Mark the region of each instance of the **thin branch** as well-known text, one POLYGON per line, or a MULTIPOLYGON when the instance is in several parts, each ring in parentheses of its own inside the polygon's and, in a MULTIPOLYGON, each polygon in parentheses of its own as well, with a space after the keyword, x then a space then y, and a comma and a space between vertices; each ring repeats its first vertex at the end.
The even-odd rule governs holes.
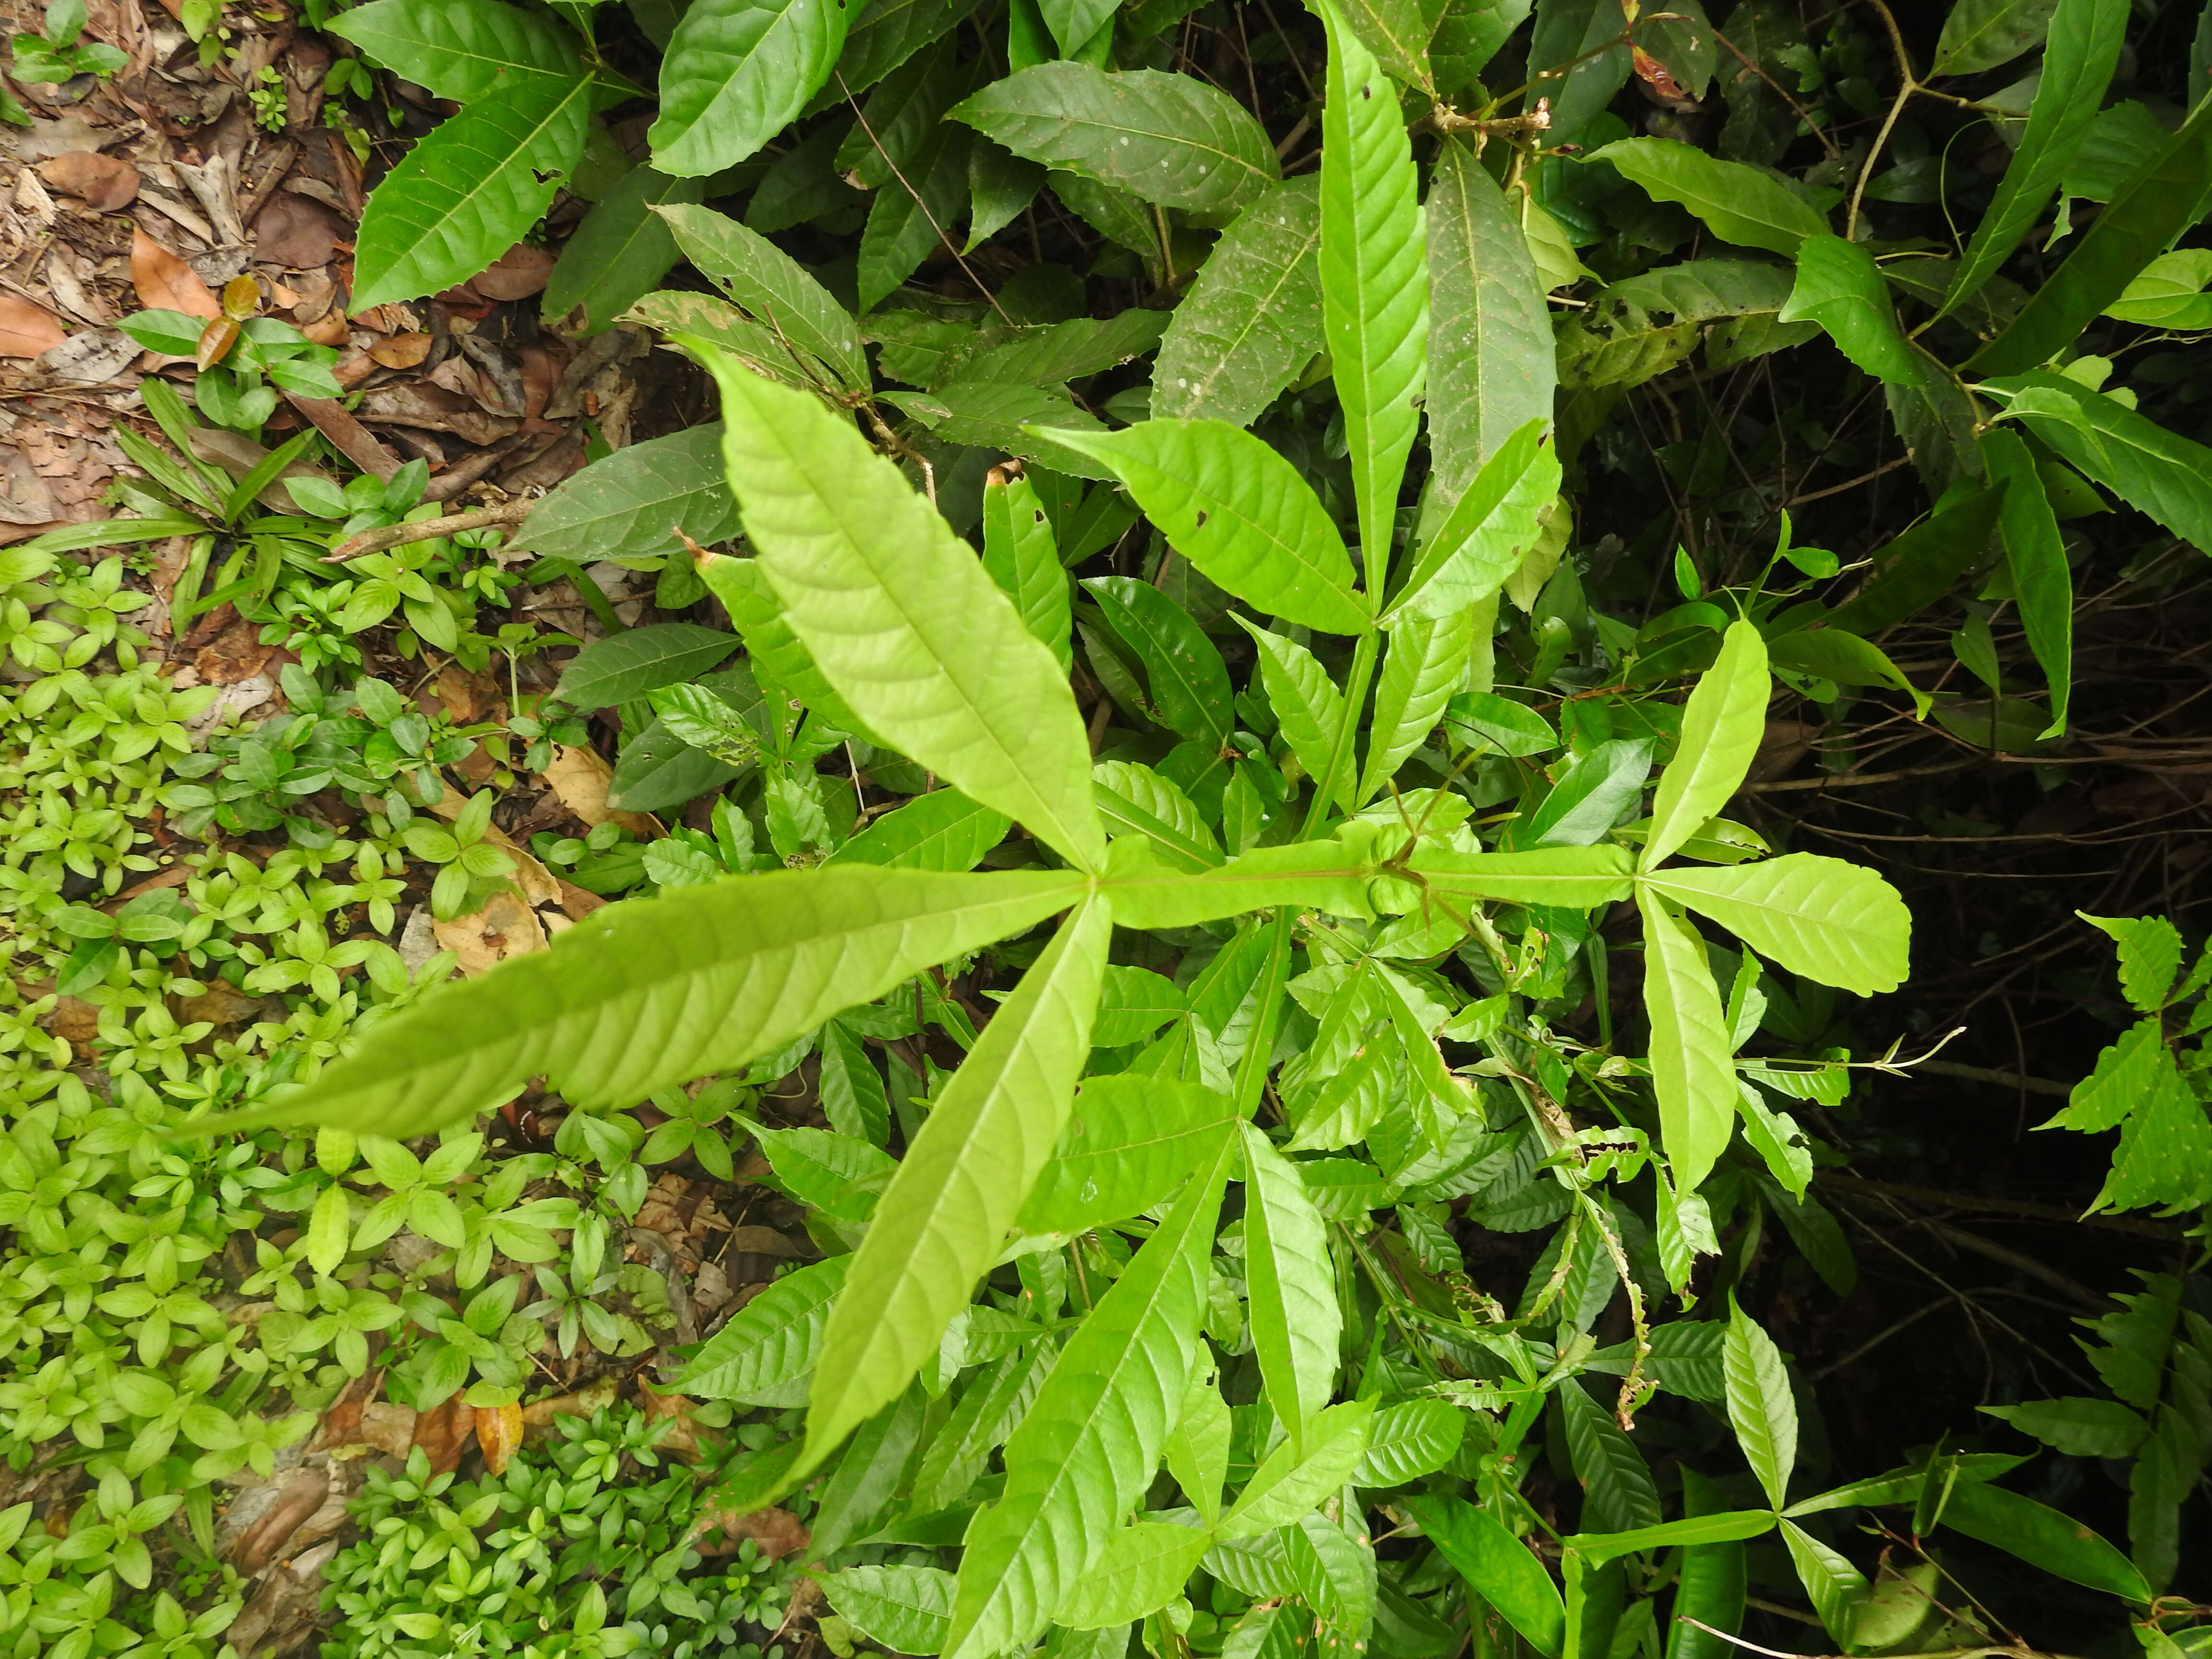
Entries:
POLYGON ((325 563, 337 563, 394 547, 489 527, 520 525, 538 502, 520 500, 415 523, 366 531, 345 540, 322 560, 325 563))

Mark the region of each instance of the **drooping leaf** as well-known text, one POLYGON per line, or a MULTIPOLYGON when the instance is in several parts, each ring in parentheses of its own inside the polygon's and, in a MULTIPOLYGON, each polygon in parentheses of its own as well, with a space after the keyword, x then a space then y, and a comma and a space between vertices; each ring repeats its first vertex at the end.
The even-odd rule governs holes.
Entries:
POLYGON ((990 382, 962 379, 938 386, 925 399, 908 395, 898 398, 912 412, 921 413, 935 434, 955 442, 1005 453, 1042 464, 1059 472, 1085 477, 1106 476, 1080 451, 1060 441, 1063 432, 1086 433, 1101 430, 1101 423, 1060 389, 1013 382, 990 382))
POLYGON ((768 1286, 702 1345, 678 1376, 675 1387, 695 1398, 784 1407, 803 1403, 828 1319, 830 1304, 843 1284, 851 1257, 838 1256, 803 1267, 768 1286))
POLYGON ((1693 1192, 1727 1146, 1736 1115, 1737 1094, 1723 1011, 1700 938, 1646 883, 1639 882, 1636 895, 1645 932, 1644 1002, 1650 1024, 1650 1063, 1664 1147, 1679 1191, 1693 1192))
POLYGON ((2136 169, 2006 330, 1977 353, 1970 366, 1984 375, 2014 375, 2055 357, 2124 291, 2130 282, 2197 218, 2199 204, 2212 185, 2212 107, 2201 104, 2165 146, 2136 169))
POLYGON ((657 168, 684 178, 705 175, 748 159, 799 115, 836 64, 854 14, 845 0, 691 0, 678 22, 665 54, 659 88, 660 114, 647 135, 657 168))
POLYGON ((1975 74, 2008 63, 2043 43, 2057 0, 1960 0, 1947 14, 1929 73, 1936 76, 1975 74))
POLYGON ((2051 18, 2042 74, 2024 131, 1989 208, 1984 213, 1952 279, 1944 307, 1953 309, 1981 289, 2039 220, 2099 110, 2118 62, 2128 15, 2127 0, 2058 0, 2051 18))
POLYGON ((720 424, 708 423, 617 450, 569 478, 533 507, 509 546, 582 562, 607 559, 648 559, 682 550, 681 534, 706 546, 727 540, 738 532, 738 515, 722 475, 720 424))
POLYGON ((1198 1168, 1211 1163, 1235 1117, 1231 1102, 1218 1092, 1196 1084, 1126 1074, 1090 1079, 1079 1093, 1066 1128, 1018 1216, 1024 1231, 1075 1233, 1140 1214, 1175 1194, 1198 1168))
POLYGON ((1765 641, 1754 625, 1739 620, 1726 630, 1719 659, 1698 680, 1685 706, 1676 757, 1663 771, 1655 797, 1651 828, 1638 860, 1638 869, 1648 871, 1660 864, 1726 805, 1740 786, 1765 733, 1765 712, 1771 692, 1765 641))
POLYGON ((534 77, 566 82, 582 68, 580 45, 568 31, 543 17, 495 0, 373 0, 330 19, 330 32, 352 42, 372 58, 440 97, 467 105, 534 77))
POLYGON ((1334 1382, 1341 1318, 1324 1223, 1305 1192, 1297 1165, 1285 1158, 1256 1127, 1244 1126, 1247 1261, 1249 1320, 1254 1349, 1270 1404, 1294 1442, 1300 1442, 1308 1422, 1327 1405, 1334 1382))
POLYGON ((1995 1547, 2058 1577, 2137 1603, 2148 1602, 2153 1593, 2142 1571, 2118 1547, 2072 1517, 2017 1493, 1981 1481, 1955 1486, 1942 1510, 1942 1525, 1995 1547))
POLYGON ((755 372, 788 386, 835 399, 842 381, 838 372, 782 332, 757 321, 727 301, 703 294, 672 289, 658 289, 640 298, 625 314, 623 320, 642 324, 668 336, 681 333, 699 337, 725 350, 755 372))
POLYGON ((1073 662, 1071 607, 1068 580, 1059 556, 1050 519, 1027 478, 1003 479, 994 473, 984 491, 984 566, 995 582, 1012 599, 1030 631, 1049 647, 1065 668, 1073 662))
POLYGON ((1876 552, 1872 575, 1858 594, 1828 614, 1828 627, 1864 635, 1875 635, 1917 612, 1940 598, 1980 556, 1997 523, 2002 504, 2001 489, 1978 489, 1923 520, 1876 552))
POLYGON ((583 149, 595 86, 589 77, 578 74, 567 79, 534 75, 471 103, 416 143, 374 191, 361 224, 356 253, 356 287, 350 303, 357 309, 432 294, 469 280, 520 240, 544 214, 583 149))
POLYGON ((1407 86, 1434 92, 1427 62, 1427 46, 1436 29, 1438 8, 1419 0, 1345 0, 1340 8, 1344 19, 1360 42, 1393 78, 1407 86))
POLYGON ((1005 1492, 969 1528, 946 1652, 953 1659, 979 1659, 1027 1646, 1041 1633, 1054 1610, 1096 1565, 1120 1521, 1152 1479, 1184 1397, 1205 1297, 1206 1265, 1232 1147, 1225 1141, 1213 1163, 1194 1176, 1177 1203, 1065 1346, 1035 1405, 1007 1444, 1005 1492))
POLYGON ((1808 203, 1765 172, 1744 164, 1719 159, 1673 139, 1634 137, 1615 140, 1583 157, 1584 161, 1607 161, 1656 200, 1680 203, 1724 240, 1794 258, 1806 238, 1826 234, 1826 222, 1808 203))
MULTIPOLYGON (((1683 1550, 1673 1608, 1676 1616, 1668 1638, 1664 1659, 1726 1659, 1738 1650, 1724 1638, 1739 1629, 1746 1607, 1747 1578, 1746 1554, 1741 1540, 1725 1540, 1687 1545, 1683 1550)), ((1723 1502, 1713 1484, 1686 1465, 1680 1471, 1686 1517, 1702 1517, 1721 1512, 1723 1502)))
POLYGON ((1306 178, 1270 186, 1246 206, 1218 240, 1193 284, 1170 317, 1156 362, 1152 410, 1157 417, 1218 420, 1233 427, 1248 426, 1322 348, 1318 259, 1320 226, 1317 179, 1306 178))
POLYGON ((1391 523, 1404 468, 1418 429, 1426 371, 1429 301, 1425 230, 1408 140, 1394 87, 1371 55, 1327 3, 1318 7, 1328 35, 1328 60, 1323 103, 1320 264, 1325 338, 1343 416, 1369 590, 1382 592, 1389 559, 1391 523))
POLYGON ((1718 921, 1763 957, 1790 970, 1863 995, 1893 990, 1905 977, 1911 932, 1911 915, 1893 889, 1870 869, 1815 854, 1791 854, 1779 858, 1723 868, 1677 868, 1647 873, 1643 879, 1659 892, 1718 921))
POLYGON ((805 112, 811 115, 867 90, 925 47, 952 32, 976 7, 977 0, 867 0, 853 20, 830 82, 815 94, 805 112))
POLYGON ((330 1122, 394 1137, 410 1137, 486 1110, 541 1073, 576 1107, 611 1104, 714 1071, 733 1070, 808 1033, 836 1012, 882 995, 927 965, 1026 928, 1076 901, 1085 884, 1075 873, 1007 872, 963 875, 836 870, 739 877, 604 910, 557 936, 553 950, 514 957, 495 974, 454 985, 375 1027, 297 1097, 210 1127, 262 1122, 330 1122))
POLYGON ((1983 453, 1993 479, 2007 486, 1999 519, 2008 566, 2013 579, 2015 602, 2028 642, 2051 690, 2052 719, 2044 736, 2060 736, 2065 729, 2071 684, 2073 585, 2062 536, 2042 477, 2025 444, 2014 434, 1996 427, 1983 434, 1983 453))
POLYGON ((1870 1589, 1864 1577, 1845 1557, 1789 1519, 1780 1521, 1782 1534, 1798 1577, 1827 1632, 1842 1646, 1852 1645, 1858 1612, 1865 1603, 1870 1589))
POLYGON ((2103 1458, 2124 1458, 2135 1455, 2149 1433, 2149 1425, 2141 1414, 2118 1401, 2091 1397, 2069 1397, 2030 1401, 2014 1406, 1982 1406, 1979 1410, 2012 1423, 2013 1426, 2069 1455, 2103 1458))
POLYGON ((1193 77, 1147 70, 1113 72, 1062 59, 1035 65, 985 88, 951 111, 951 118, 967 123, 1014 153, 1051 167, 1065 169, 1159 205, 1216 211, 1243 207, 1280 178, 1273 148, 1257 121, 1231 98, 1193 77))
POLYGON ((1103 461, 1124 482, 1148 516, 1207 578, 1262 612, 1328 633, 1355 634, 1368 625, 1368 607, 1352 590, 1353 570, 1341 538, 1313 491, 1287 459, 1254 434, 1217 420, 1155 420, 1116 431, 1071 435, 1066 441, 1103 461))
POLYGON ((1788 1484, 1796 1462, 1798 1431, 1796 1406, 1783 1358, 1767 1333, 1732 1302, 1723 1350, 1726 1408, 1739 1443, 1771 1503, 1778 1510, 1785 1504, 1788 1484))
POLYGON ((1565 1633, 1565 1603, 1559 1589, 1534 1553, 1491 1515, 1461 1499, 1439 1494, 1414 1496, 1401 1500, 1452 1568, 1547 1659, 1559 1659, 1564 1651, 1565 1633))
POLYGON ((1374 798, 1406 758, 1424 743, 1442 718, 1445 703, 1465 678, 1474 640, 1475 611, 1471 606, 1443 618, 1413 617, 1393 630, 1377 688, 1368 755, 1356 799, 1363 803, 1374 798))
POLYGON ((697 202, 704 187, 701 180, 675 179, 647 166, 632 168, 599 200, 562 248, 541 303, 546 317, 564 317, 579 307, 584 312, 583 336, 604 331, 655 287, 678 259, 678 250, 665 222, 651 210, 659 204, 697 202))
POLYGON ((975 801, 1014 817, 1080 866, 1102 861, 1105 841, 1091 798, 1087 744, 1071 690, 1048 648, 1037 641, 969 550, 896 470, 817 402, 745 373, 703 344, 698 349, 723 391, 726 465, 758 559, 818 669, 874 732, 937 773, 975 801))
POLYGON ((1234 1428, 1230 1411, 1210 1376, 1193 1375, 1175 1429, 1165 1443, 1163 1455, 1166 1468, 1208 1523, 1218 1514, 1234 1428))
POLYGON ((2014 408, 2032 431, 2069 464, 2193 545, 2212 545, 2212 448, 2170 430, 2106 394, 2092 390, 2063 374, 2037 371, 1990 382, 1993 390, 2011 395, 2014 408))
POLYGON ((905 283, 935 251, 957 246, 950 233, 968 199, 968 155, 974 134, 933 118, 914 153, 903 161, 899 175, 878 188, 862 235, 857 258, 857 295, 860 311, 871 311, 905 283))
POLYGON ((1798 248, 1796 278, 1790 297, 1777 315, 1782 323, 1808 320, 1819 323, 1846 357, 1864 372, 1879 379, 1908 386, 1917 385, 1918 377, 1884 281, 1871 253, 1860 245, 1825 233, 1807 237, 1798 248))
POLYGON ((1622 38, 1627 17, 1609 0, 1547 0, 1538 12, 1528 54, 1528 69, 1558 90, 1549 96, 1553 143, 1580 141, 1585 127, 1606 108, 1632 71, 1632 51, 1622 38))
POLYGON ((1110 1535, 1097 1565, 1079 1582, 1053 1614, 1054 1623, 1074 1630, 1099 1630, 1124 1626, 1163 1607, 1176 1597, 1212 1541, 1207 1533, 1170 1523, 1141 1521, 1110 1535))
POLYGON ((988 1267, 1065 1127, 1078 1074, 1085 1056, 1111 924, 1106 905, 1090 902, 1076 910, 992 1019, 914 1139, 877 1208, 824 1334, 808 1420, 808 1462, 818 1463, 854 1427, 892 1400, 937 1350, 945 1328, 988 1267))
POLYGON ((860 336, 851 317, 803 266, 763 237, 729 217, 692 204, 656 209, 669 225, 684 256, 758 323, 820 360, 852 390, 866 390, 872 382, 860 336))
POLYGON ((1454 135, 1439 146, 1425 206, 1431 315, 1428 408, 1434 511, 1447 510, 1468 491, 1479 471, 1513 437, 1533 422, 1550 422, 1558 377, 1558 357, 1544 293, 1522 231, 1497 185, 1466 141, 1454 135))
POLYGON ((987 346, 957 360, 957 371, 961 378, 1056 386, 1121 366, 1157 348, 1170 319, 1168 313, 1132 308, 1107 319, 1080 317, 1025 331, 1008 341, 987 346))

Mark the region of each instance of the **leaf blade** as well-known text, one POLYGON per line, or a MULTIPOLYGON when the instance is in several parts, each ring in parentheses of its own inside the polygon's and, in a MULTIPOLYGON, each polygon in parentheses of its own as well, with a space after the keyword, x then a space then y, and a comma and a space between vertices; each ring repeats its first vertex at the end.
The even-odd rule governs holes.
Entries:
POLYGON ((1341 1319, 1323 1219, 1306 1194, 1297 1170, 1255 1126, 1243 1125, 1250 1329, 1267 1398, 1294 1442, 1301 1441, 1307 1424, 1326 1407, 1336 1373, 1341 1319))
POLYGON ((694 0, 681 17, 667 47, 660 87, 660 113, 648 134, 656 167, 681 178, 702 176, 748 159, 797 116, 829 76, 845 40, 853 11, 837 0, 694 0))
POLYGON ((1911 916, 1894 889, 1870 869, 1819 855, 1795 853, 1779 858, 1723 868, 1678 868, 1645 875, 1644 882, 1669 898, 1718 921, 1762 957, 1790 970, 1864 995, 1894 990, 1907 974, 1911 916))
POLYGON ((1650 835, 1638 860, 1639 871, 1654 869, 1709 819, 1717 815, 1741 783, 1762 738, 1770 688, 1765 642, 1754 624, 1739 620, 1727 629, 1718 659, 1700 678, 1684 707, 1678 753, 1663 771, 1656 793, 1650 835))

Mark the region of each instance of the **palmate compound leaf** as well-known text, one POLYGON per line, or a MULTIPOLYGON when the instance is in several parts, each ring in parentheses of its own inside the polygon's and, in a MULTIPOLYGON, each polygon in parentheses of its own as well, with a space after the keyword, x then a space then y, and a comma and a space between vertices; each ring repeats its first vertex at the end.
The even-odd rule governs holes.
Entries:
POLYGON ((596 85, 588 76, 578 73, 567 79, 536 75, 465 106, 416 144, 374 191, 362 222, 356 251, 356 309, 434 293, 470 279, 518 241, 543 215, 583 149, 596 85))
POLYGON ((842 1010, 879 997, 925 967, 1024 930, 1078 901, 1086 884, 1077 872, 948 874, 856 868, 746 875, 610 907, 558 936, 553 949, 514 958, 488 976, 453 985, 374 1028, 302 1091, 279 1103, 205 1123, 211 1131, 281 1122, 331 1123, 399 1139, 490 1109, 538 1074, 574 1106, 616 1106, 709 1072, 732 1070, 807 1033, 842 1010))
POLYGON ((1297 1164, 1285 1158, 1255 1126, 1243 1125, 1247 1281, 1252 1344, 1269 1403, 1289 1434, 1285 1445, 1302 1443, 1309 1424, 1327 1405, 1335 1378, 1341 1317, 1324 1221, 1306 1193, 1297 1164))
POLYGON ((1429 309, 1425 234, 1410 148, 1395 88, 1357 37, 1324 0, 1317 6, 1328 35, 1328 59, 1322 118, 1321 270, 1325 338, 1345 422, 1364 559, 1371 592, 1381 592, 1389 556, 1391 521, 1404 470, 1419 422, 1419 402, 1425 383, 1429 309))
POLYGON ((1740 620, 1728 628, 1717 660, 1700 678, 1685 705, 1677 752, 1662 774, 1656 793, 1650 834, 1639 858, 1639 868, 1647 871, 1660 864, 1726 805, 1741 785, 1764 735, 1765 710, 1771 691, 1765 642, 1755 625, 1740 620))
POLYGON ((659 86, 660 114, 648 134, 654 166, 665 173, 686 178, 708 174, 749 158, 799 114, 836 64, 854 11, 848 0, 691 0, 669 43, 659 86))
POLYGON ((1060 441, 1106 463, 1174 546, 1208 579, 1261 611, 1328 634, 1356 634, 1370 624, 1369 607, 1353 590, 1354 570, 1340 536, 1313 490, 1288 460, 1257 436, 1218 420, 1149 420, 1119 431, 1054 433, 1060 441))
POLYGON ((679 337, 717 378, 724 399, 726 466, 759 563, 822 674, 873 732, 981 805, 1007 814, 1079 866, 1096 869, 1103 860, 1106 840, 1092 797, 1088 743, 1066 676, 968 547, 889 461, 869 449, 852 427, 811 399, 740 369, 713 347, 679 337))
POLYGON ((947 1325, 972 1297, 975 1282, 990 1266, 1065 1127, 1078 1075, 1086 1057, 1112 923, 1106 905, 1093 899, 1076 910, 995 1014, 915 1136, 875 1211, 825 1333, 811 1401, 805 1465, 817 1466, 852 1429, 895 1398, 937 1351, 947 1325))
POLYGON ((1844 861, 1808 854, 1792 854, 1771 860, 1721 868, 1675 868, 1644 873, 1641 881, 1664 896, 1722 924, 1761 957, 1788 970, 1863 995, 1894 990, 1908 972, 1911 915, 1893 888, 1873 871, 1844 861))
POLYGON ((1151 1482, 1184 1400, 1204 1304, 1209 1258, 1224 1185, 1236 1151, 1226 1140, 1212 1164, 1200 1173, 1063 1348, 1034 1406, 1006 1444, 1005 1492, 969 1525, 945 1652, 950 1659, 983 1659, 1024 1649, 1040 1635, 1057 1607, 1095 1566, 1112 1534, 1151 1482))

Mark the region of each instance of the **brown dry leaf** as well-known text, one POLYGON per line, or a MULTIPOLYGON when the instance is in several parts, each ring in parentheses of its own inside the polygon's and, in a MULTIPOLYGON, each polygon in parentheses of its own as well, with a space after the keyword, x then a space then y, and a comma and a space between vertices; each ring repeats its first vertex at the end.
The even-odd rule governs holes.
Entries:
POLYGON ((67 332, 56 319, 37 306, 12 295, 0 295, 0 357, 37 358, 67 338, 67 332))
POLYGON ((544 1399, 525 1407, 520 1413, 526 1441, 532 1443, 551 1437, 555 1418, 562 1416, 591 1417, 614 1401, 619 1390, 613 1377, 601 1377, 577 1392, 544 1399))
POLYGON ((349 327, 343 313, 334 310, 301 327, 301 333, 313 343, 331 347, 344 346, 349 337, 349 327))
POLYGON ((715 1507, 701 1518, 700 1528, 702 1540, 719 1526, 724 1537, 720 1548, 708 1544, 702 1553, 724 1553, 735 1549, 742 1540, 750 1538, 764 1557, 773 1559, 806 1550, 811 1541, 810 1532, 793 1514, 780 1508, 770 1508, 736 1516, 729 1516, 715 1507))
POLYGON ((130 161, 94 152, 77 152, 57 156, 40 164, 38 170, 42 179, 56 189, 81 198, 89 208, 100 212, 114 211, 126 206, 137 196, 141 176, 130 161))
POLYGON ((422 332, 409 332, 392 336, 376 343, 368 349, 368 355, 379 366, 392 369, 411 368, 420 364, 427 356, 432 344, 432 336, 422 332))
POLYGON ((468 283, 482 298, 496 301, 520 300, 541 292, 550 280, 555 256, 545 249, 519 243, 468 283))
POLYGON ((437 701, 452 720, 459 725, 471 725, 485 716, 486 712, 500 699, 500 687, 497 681, 488 674, 472 674, 457 664, 449 664, 437 674, 431 689, 437 701))
POLYGON ((556 745, 553 759, 542 774, 544 782, 568 811, 589 826, 612 822, 641 837, 657 834, 659 826, 648 815, 615 810, 607 804, 612 770, 605 758, 589 747, 556 745))
POLYGON ((509 1404, 489 1408, 478 1408, 475 1425, 478 1444, 483 1450, 488 1472, 495 1477, 502 1474, 514 1451, 523 1443, 524 1425, 521 1409, 517 1405, 509 1404))
POLYGON ((330 1492, 329 1474, 322 1471, 304 1469, 294 1474, 279 1492, 273 1504, 236 1540, 230 1550, 230 1559, 241 1572, 249 1576, 259 1572, 278 1556, 301 1525, 322 1506, 330 1492))
POLYGON ((564 880, 558 880, 557 884, 559 907, 563 914, 572 921, 581 921, 607 903, 607 900, 564 880))
POLYGON ((416 1413, 412 1408, 386 1401, 371 1401, 362 1407, 355 1443, 404 1460, 415 1443, 416 1413))
POLYGON ((514 889, 502 887, 477 912, 447 921, 433 921, 433 932, 440 947, 454 952, 464 976, 474 977, 485 974, 509 957, 548 948, 545 931, 527 903, 514 889))
POLYGON ((805 1253, 784 1234, 775 1229, 758 1224, 746 1224, 733 1229, 726 1245, 727 1252, 760 1255, 794 1260, 805 1253))
POLYGON ((182 1000, 178 1006, 178 1017, 187 1024, 205 1022, 221 1030, 240 1024, 259 1015, 265 1006, 264 999, 247 995, 212 975, 205 982, 209 988, 204 994, 182 1000))
POLYGON ((255 219, 253 228, 257 255, 263 263, 283 269, 302 270, 319 269, 331 258, 346 230, 338 213, 319 201, 287 191, 281 191, 269 199, 255 219))
POLYGON ((475 1429, 477 1410, 457 1395, 428 1412, 418 1414, 415 1420, 413 1445, 426 1450, 434 1473, 448 1473, 454 1469, 475 1429))
POLYGON ((163 246, 140 228, 134 231, 131 257, 132 283, 141 302, 147 308, 172 310, 210 319, 222 316, 221 304, 205 283, 182 258, 163 246))

